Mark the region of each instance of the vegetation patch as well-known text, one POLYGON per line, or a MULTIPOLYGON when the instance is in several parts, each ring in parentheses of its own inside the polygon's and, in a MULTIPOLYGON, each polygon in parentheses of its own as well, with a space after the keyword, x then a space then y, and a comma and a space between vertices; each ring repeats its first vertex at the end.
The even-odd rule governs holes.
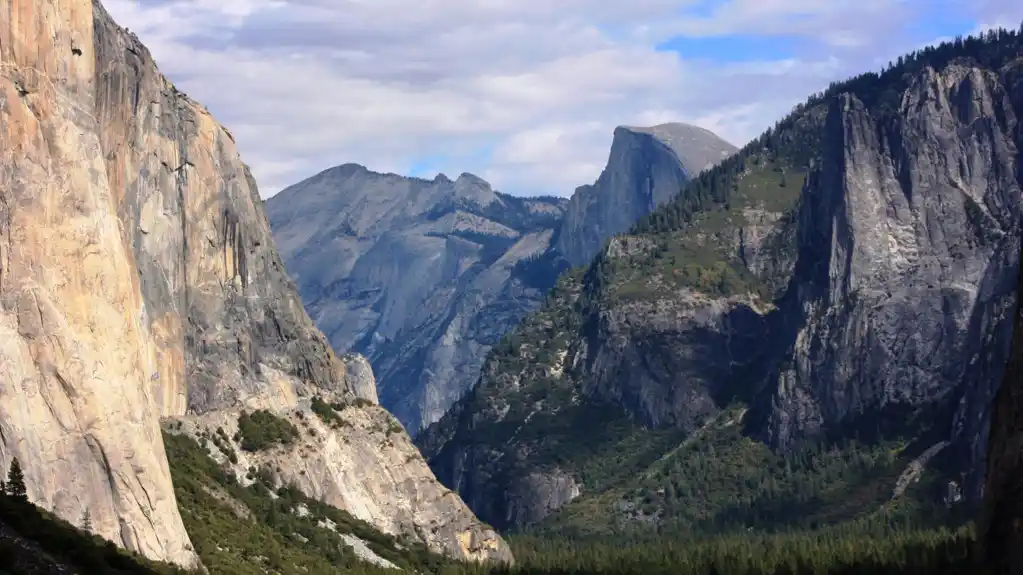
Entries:
MULTIPOLYGON (((891 501, 896 479, 926 444, 896 437, 865 442, 848 438, 810 443, 792 453, 778 453, 743 434, 741 418, 745 410, 739 405, 720 414, 712 423, 670 448, 660 443, 660 457, 650 464, 641 460, 627 461, 619 455, 596 457, 607 468, 618 470, 605 475, 619 480, 594 484, 588 493, 532 529, 546 533, 587 539, 619 536, 623 533, 674 532, 686 537, 745 532, 812 531, 824 526, 859 521, 901 522, 905 525, 962 525, 967 519, 962 508, 946 509, 941 497, 947 481, 940 471, 931 471, 899 500, 891 501)), ((621 446, 608 454, 657 445, 657 431, 636 431, 632 446, 621 446)))
MULTIPOLYGON (((795 575, 840 574, 976 575, 975 537, 971 528, 919 530, 873 522, 858 522, 816 531, 686 538, 666 533, 638 541, 622 536, 597 542, 523 534, 508 538, 518 562, 515 567, 460 563, 429 553, 416 543, 398 542, 341 511, 309 499, 293 488, 278 489, 272 498, 269 485, 259 483, 246 488, 239 486, 189 436, 164 434, 176 495, 188 533, 209 573, 220 575, 392 574, 396 571, 362 563, 340 539, 338 533, 351 533, 367 542, 373 551, 408 572, 441 575, 676 575, 795 575), (252 519, 238 518, 237 506, 250 510, 252 519), (230 503, 209 494, 217 492, 234 499, 230 503)), ((135 556, 98 537, 86 533, 21 499, 16 490, 0 492, 0 573, 15 575, 49 575, 57 565, 92 574, 186 575, 185 570, 135 556)))
POLYGON ((351 402, 351 404, 359 408, 365 408, 375 406, 374 402, 364 398, 360 397, 355 397, 351 402))
POLYGON ((814 532, 798 532, 770 535, 748 534, 695 538, 681 538, 673 534, 662 535, 642 541, 631 541, 620 536, 602 541, 583 541, 528 535, 515 536, 510 539, 519 567, 508 571, 497 570, 492 573, 522 574, 597 575, 804 575, 970 575, 979 573, 973 529, 919 529, 857 524, 814 532))
POLYGON ((211 441, 221 453, 223 453, 230 463, 234 464, 238 462, 237 454, 233 448, 230 439, 222 427, 218 427, 215 433, 211 434, 204 433, 199 437, 211 441))
POLYGON ((329 404, 320 397, 316 395, 311 402, 311 409, 321 420, 326 425, 334 429, 339 429, 343 427, 352 426, 342 417, 339 412, 345 407, 340 404, 329 404))
POLYGON ((290 422, 266 410, 258 410, 250 414, 243 411, 240 415, 238 420, 240 445, 243 450, 253 452, 269 449, 275 445, 291 445, 299 436, 299 430, 290 422))
POLYGON ((253 484, 243 487, 210 457, 209 453, 188 436, 165 433, 164 437, 178 504, 191 540, 209 572, 219 575, 254 575, 272 572, 285 575, 332 574, 379 574, 396 572, 363 563, 340 538, 340 534, 352 534, 365 541, 373 552, 408 572, 439 573, 446 568, 457 569, 451 573, 460 573, 460 563, 429 552, 420 542, 390 537, 345 512, 308 497, 293 486, 275 487, 273 473, 265 468, 252 472, 253 484), (239 519, 239 508, 250 516, 251 520, 239 519))

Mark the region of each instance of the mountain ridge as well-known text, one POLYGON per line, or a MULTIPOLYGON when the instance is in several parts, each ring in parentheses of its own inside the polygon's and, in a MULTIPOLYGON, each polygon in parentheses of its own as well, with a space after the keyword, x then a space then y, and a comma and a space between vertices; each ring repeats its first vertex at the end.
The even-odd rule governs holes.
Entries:
POLYGON ((571 265, 560 250, 568 237, 587 235, 569 248, 582 253, 656 206, 677 189, 689 172, 680 159, 685 149, 693 148, 694 163, 710 161, 701 145, 722 154, 734 149, 706 130, 683 124, 664 124, 647 129, 658 134, 637 133, 617 127, 605 174, 623 173, 614 182, 594 191, 584 186, 571 198, 511 196, 495 190, 481 178, 465 172, 454 182, 441 174, 431 180, 382 174, 351 163, 329 169, 285 189, 266 202, 274 234, 308 310, 339 352, 356 351, 367 355, 380 379, 380 399, 412 433, 436 419, 478 379, 482 356, 524 314, 536 309, 559 273, 571 265), (670 178, 647 189, 657 165, 672 173, 670 178), (426 277, 420 285, 410 285, 401 278, 409 274, 426 277), (447 262, 417 272, 417 261, 447 262), (374 226, 335 221, 365 218, 374 226), (678 152, 660 139, 674 137, 678 152))
POLYGON ((925 474, 927 488, 896 506, 943 505, 934 490, 963 490, 971 506, 978 500, 976 471, 983 468, 987 400, 996 386, 1007 347, 1019 252, 1017 172, 1020 34, 1003 30, 918 51, 882 73, 866 73, 816 94, 740 152, 690 181, 678 196, 605 245, 585 272, 563 278, 547 304, 491 351, 480 384, 437 423, 416 438, 436 474, 487 521, 505 530, 531 524, 553 531, 640 527, 718 529, 731 520, 769 524, 771 508, 777 521, 803 521, 815 514, 787 515, 811 497, 820 498, 818 509, 850 518, 823 479, 781 488, 790 471, 763 478, 734 460, 716 485, 703 485, 690 466, 707 466, 705 450, 690 451, 657 483, 637 478, 674 443, 714 431, 707 440, 723 462, 742 449, 784 470, 796 469, 825 450, 835 466, 855 448, 870 472, 850 484, 880 506, 891 498, 882 481, 933 447, 940 452, 925 474), (701 517, 674 503, 698 490, 731 490, 731 480, 758 486, 734 491, 736 509, 720 500, 701 517), (746 432, 725 441, 725 429, 709 428, 735 404, 745 407, 736 421, 746 432))
POLYGON ((381 174, 362 168, 334 178, 329 170, 293 186, 266 202, 270 219, 292 275, 298 283, 307 308, 340 352, 358 351, 368 356, 381 380, 380 398, 414 432, 420 415, 445 408, 448 395, 461 393, 457 386, 426 391, 434 376, 449 380, 471 363, 479 341, 486 343, 497 319, 488 316, 514 317, 540 297, 537 290, 511 277, 516 262, 548 247, 554 223, 558 221, 565 200, 520 198, 497 192, 480 178, 466 174, 453 181, 439 176, 431 180, 381 174), (443 339, 459 342, 467 329, 480 333, 469 341, 446 346, 443 339), (332 263, 327 267, 320 261, 327 256, 332 263), (410 273, 421 281, 407 282, 410 273))

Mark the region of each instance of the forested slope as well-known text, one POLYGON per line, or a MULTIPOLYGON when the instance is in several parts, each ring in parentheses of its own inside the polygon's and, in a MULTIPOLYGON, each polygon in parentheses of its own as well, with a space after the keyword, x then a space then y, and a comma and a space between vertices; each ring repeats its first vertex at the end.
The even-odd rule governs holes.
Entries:
POLYGON ((887 511, 910 523, 961 520, 976 505, 987 440, 988 404, 1005 369, 1018 271, 1023 50, 1019 32, 1003 30, 930 47, 899 59, 880 73, 863 74, 816 94, 741 151, 684 186, 676 199, 609 243, 590 266, 563 277, 545 305, 491 353, 478 386, 417 440, 441 481, 459 492, 482 519, 504 529, 526 525, 574 537, 626 530, 695 533, 814 528, 887 511))

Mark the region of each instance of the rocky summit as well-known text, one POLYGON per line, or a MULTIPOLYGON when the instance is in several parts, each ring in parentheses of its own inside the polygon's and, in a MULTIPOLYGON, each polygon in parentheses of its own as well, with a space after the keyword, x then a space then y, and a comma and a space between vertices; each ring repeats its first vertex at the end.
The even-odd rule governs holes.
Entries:
POLYGON ((685 182, 733 154, 737 148, 706 129, 682 123, 669 123, 648 127, 619 127, 615 130, 607 165, 594 184, 580 187, 572 194, 558 238, 557 250, 573 267, 588 264, 611 236, 625 232, 637 221, 676 196, 685 182))
MULTIPOLYGON (((1023 73, 1019 36, 1003 32, 915 52, 881 74, 862 75, 814 96, 741 152, 688 183, 678 197, 608 244, 586 271, 564 276, 547 304, 492 350, 476 388, 417 439, 441 480, 458 491, 482 518, 500 527, 531 525, 568 532, 647 527, 705 531, 736 527, 814 526, 878 512, 917 517, 923 507, 948 510, 978 502, 982 491, 991 400, 1002 378, 1012 327, 1019 273, 1023 73)), ((1004 465, 992 484, 1003 495, 1015 487, 1007 478, 1012 433, 1003 428, 992 448, 1004 465)))
MULTIPOLYGON (((179 434, 208 435, 212 426, 235 430, 250 412, 283 419, 312 418, 313 399, 337 405, 361 431, 349 437, 335 428, 321 428, 319 442, 282 444, 259 455, 268 461, 304 457, 304 465, 281 465, 270 485, 299 484, 305 493, 340 508, 382 532, 410 538, 435 551, 466 559, 510 559, 506 544, 435 480, 401 428, 377 405, 371 368, 357 356, 338 358, 307 315, 279 257, 253 178, 239 157, 232 135, 203 108, 164 79, 140 40, 116 25, 97 0, 2 0, 0 10, 0 465, 20 461, 29 500, 132 551, 189 566, 197 565, 196 545, 182 523, 161 431, 161 419, 179 434)), ((225 453, 244 439, 239 432, 221 442, 225 453)), ((231 470, 245 483, 246 469, 231 470)))
POLYGON ((578 188, 569 200, 551 197, 521 198, 494 191, 488 183, 468 173, 452 180, 442 174, 430 180, 375 173, 352 163, 332 168, 288 188, 265 202, 277 243, 309 313, 339 353, 357 352, 369 358, 380 383, 380 401, 413 433, 436 420, 478 380, 483 359, 492 346, 524 316, 537 309, 560 271, 587 262, 611 235, 625 231, 633 222, 676 195, 684 181, 732 153, 736 148, 706 130, 684 124, 665 124, 649 128, 617 128, 606 167, 595 184, 578 188))

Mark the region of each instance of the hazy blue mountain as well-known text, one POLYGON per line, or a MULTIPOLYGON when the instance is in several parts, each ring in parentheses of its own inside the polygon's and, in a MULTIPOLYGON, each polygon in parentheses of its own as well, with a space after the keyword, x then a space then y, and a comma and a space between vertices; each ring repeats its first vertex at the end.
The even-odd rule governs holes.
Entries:
POLYGON ((623 231, 633 222, 673 196, 689 177, 734 151, 733 147, 706 130, 683 124, 666 124, 649 128, 616 128, 607 166, 595 184, 578 188, 570 200, 549 197, 521 198, 494 191, 486 181, 466 173, 453 181, 442 174, 431 180, 375 173, 353 163, 332 168, 286 189, 266 202, 268 216, 288 271, 297 284, 308 312, 338 352, 356 351, 369 357, 379 382, 380 401, 413 432, 437 419, 478 380, 482 362, 490 348, 527 313, 536 310, 561 270, 587 260, 610 235, 623 231))

